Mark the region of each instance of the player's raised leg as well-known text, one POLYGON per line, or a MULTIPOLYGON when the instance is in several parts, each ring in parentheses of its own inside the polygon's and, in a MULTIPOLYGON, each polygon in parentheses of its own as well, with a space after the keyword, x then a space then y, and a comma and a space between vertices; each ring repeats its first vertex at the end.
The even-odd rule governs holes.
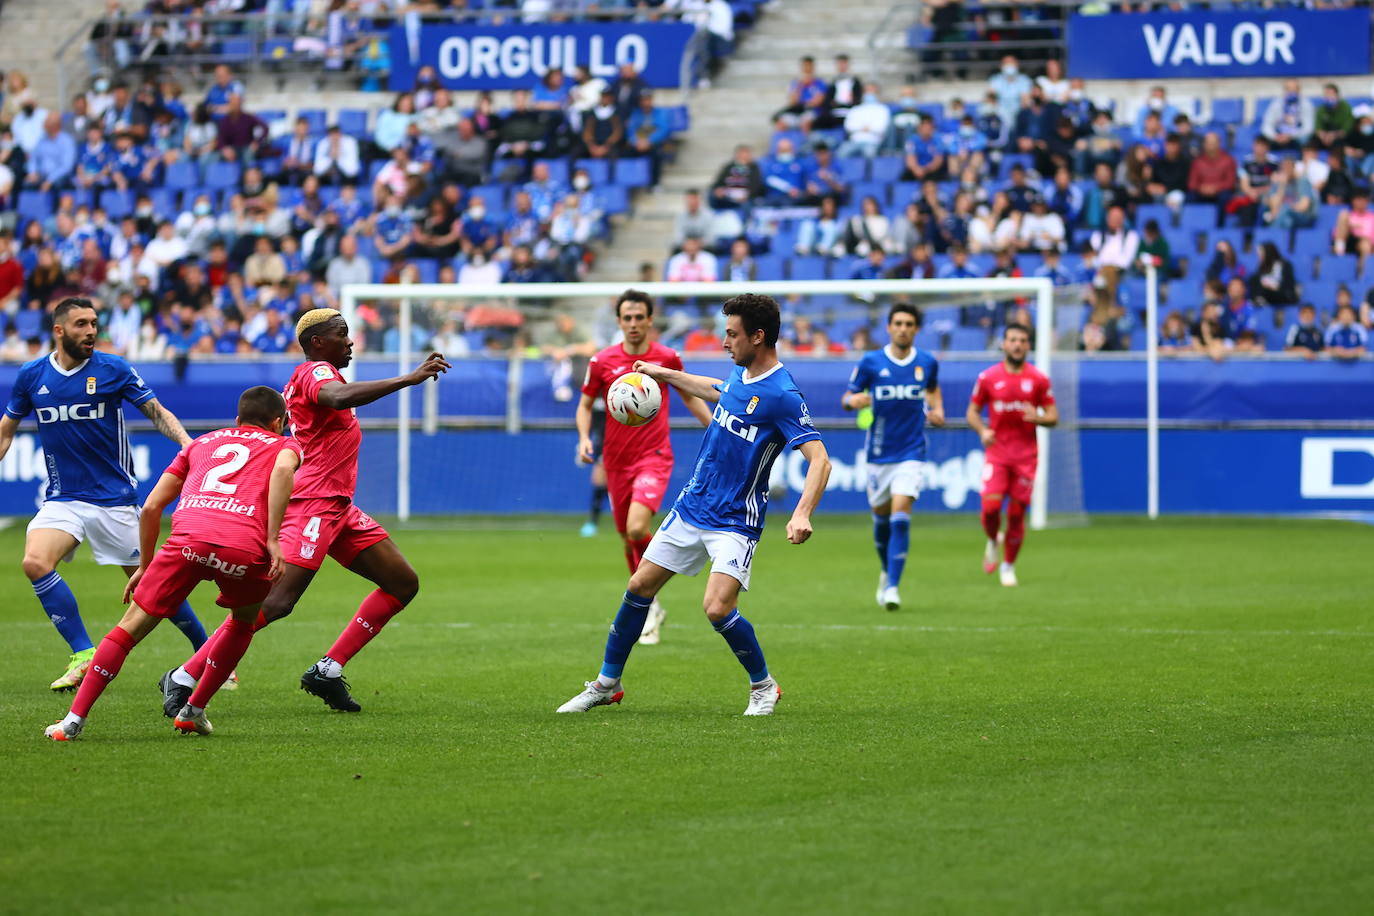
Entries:
POLYGON ((583 691, 559 707, 556 712, 585 712, 597 706, 620 703, 624 694, 621 684, 621 677, 628 658, 643 629, 653 599, 675 573, 647 559, 642 561, 630 579, 618 610, 609 630, 601 669, 596 678, 585 683, 583 691))
MULTIPOLYGON (((636 499, 630 503, 625 522, 624 540, 626 545, 627 557, 632 557, 632 573, 636 570, 651 540, 651 526, 656 506, 651 506, 636 499)), ((639 639, 644 645, 657 645, 661 640, 661 629, 666 613, 656 596, 651 602, 639 639)), ((637 481, 636 488, 640 488, 637 481)))
POLYGON ((218 690, 226 684, 230 675, 245 654, 252 640, 260 614, 260 604, 255 604, 233 610, 230 616, 216 633, 216 638, 208 653, 204 674, 198 681, 195 688, 174 717, 173 728, 184 734, 209 734, 213 729, 205 715, 205 709, 218 690))
POLYGON ((731 575, 713 571, 709 577, 703 602, 704 610, 714 629, 721 635, 748 675, 750 695, 744 716, 765 716, 771 714, 781 696, 781 689, 771 676, 752 624, 739 612, 737 606, 741 582, 731 575))
POLYGON ((80 615, 76 599, 69 585, 56 569, 58 562, 78 547, 79 539, 65 530, 31 526, 26 538, 22 567, 44 611, 69 647, 71 652, 67 668, 50 686, 53 691, 71 691, 81 682, 96 651, 80 615))
POLYGON ((348 686, 343 677, 344 666, 397 614, 414 599, 419 590, 419 577, 389 537, 359 552, 347 568, 377 585, 377 589, 364 598, 356 613, 324 656, 301 677, 302 689, 322 699, 333 709, 354 712, 361 709, 348 692, 348 686))
POLYGON ((130 607, 121 620, 102 640, 91 661, 87 677, 83 678, 68 714, 65 718, 45 729, 45 736, 55 741, 69 741, 80 735, 93 705, 118 674, 131 650, 158 625, 159 620, 134 604, 130 607))

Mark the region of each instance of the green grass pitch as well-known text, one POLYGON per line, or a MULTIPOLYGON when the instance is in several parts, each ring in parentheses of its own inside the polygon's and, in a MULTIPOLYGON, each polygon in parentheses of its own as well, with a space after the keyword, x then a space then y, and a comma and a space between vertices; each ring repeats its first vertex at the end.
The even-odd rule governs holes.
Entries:
MULTIPOLYGON (((40 733, 68 704, 45 689, 66 655, 18 569, 23 527, 1 532, 0 624, 5 635, 0 677, 0 913, 114 913, 635 913, 1364 912, 1374 897, 1374 578, 1374 527, 1311 521, 1098 520, 1088 527, 1031 534, 1020 565, 1021 588, 1006 591, 980 572, 981 536, 973 519, 916 521, 902 612, 887 614, 874 605, 875 563, 866 519, 820 516, 812 543, 788 546, 776 517, 757 555, 754 589, 743 601, 785 695, 772 719, 745 720, 745 676, 698 610, 702 581, 679 577, 663 595, 669 614, 662 646, 637 648, 627 669, 625 705, 567 717, 552 712, 593 674, 626 576, 612 535, 580 540, 570 519, 398 531, 397 539, 421 574, 422 594, 349 668, 361 715, 332 714, 297 688, 298 675, 326 649, 366 588, 337 568, 324 572, 293 617, 259 634, 241 668, 243 689, 216 698, 212 738, 177 738, 160 714, 155 678, 187 654, 186 640, 167 624, 136 650, 75 744, 52 745, 40 733)), ((66 569, 96 640, 118 619, 119 574, 82 559, 66 569)), ((208 623, 220 618, 205 590, 192 599, 208 623)))

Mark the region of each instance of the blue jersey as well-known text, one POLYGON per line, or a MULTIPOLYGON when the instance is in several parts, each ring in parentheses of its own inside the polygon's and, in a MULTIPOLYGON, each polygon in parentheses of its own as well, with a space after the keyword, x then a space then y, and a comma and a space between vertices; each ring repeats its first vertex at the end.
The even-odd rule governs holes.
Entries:
POLYGON ((883 464, 926 459, 925 414, 926 391, 938 389, 938 362, 931 354, 914 348, 905 360, 897 360, 885 349, 866 353, 852 373, 848 388, 850 392, 870 391, 874 420, 867 432, 867 462, 883 464))
POLYGON ((820 439, 803 398, 787 370, 781 364, 757 377, 746 381, 743 367, 736 367, 729 379, 717 387, 722 394, 714 409, 713 421, 706 429, 692 476, 677 498, 674 510, 690 523, 704 529, 739 532, 755 540, 761 535, 768 498, 771 467, 784 448, 796 448, 804 443, 820 439))
POLYGON ((89 360, 70 371, 60 369, 53 354, 28 362, 20 370, 5 415, 18 421, 34 413, 48 471, 47 500, 80 501, 102 506, 136 506, 134 467, 123 416, 122 401, 140 406, 154 397, 154 393, 124 358, 96 351, 89 360))

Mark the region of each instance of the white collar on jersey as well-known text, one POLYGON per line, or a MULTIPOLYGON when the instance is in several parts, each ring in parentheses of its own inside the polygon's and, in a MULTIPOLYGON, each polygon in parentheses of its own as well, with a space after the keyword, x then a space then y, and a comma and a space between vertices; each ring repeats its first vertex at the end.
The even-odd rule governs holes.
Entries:
POLYGON ((900 366, 905 366, 911 363, 916 358, 917 352, 917 348, 913 345, 909 354, 905 359, 897 359, 893 354, 891 348, 891 344, 884 346, 883 351, 884 355, 894 364, 900 366))
POLYGON ((82 369, 90 362, 89 358, 85 360, 70 370, 63 369, 57 361, 55 352, 49 354, 49 360, 51 367, 64 376, 70 377, 78 372, 82 369))
POLYGON ((755 377, 751 378, 747 375, 748 369, 742 370, 742 383, 747 384, 752 384, 765 379, 775 372, 783 367, 783 362, 778 362, 770 369, 755 377))

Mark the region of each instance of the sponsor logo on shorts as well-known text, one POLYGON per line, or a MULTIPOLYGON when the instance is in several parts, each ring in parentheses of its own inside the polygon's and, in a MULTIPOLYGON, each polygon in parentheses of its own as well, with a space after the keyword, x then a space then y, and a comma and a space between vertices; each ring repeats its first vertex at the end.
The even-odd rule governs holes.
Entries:
POLYGON ((199 555, 190 546, 182 547, 181 553, 184 559, 219 571, 230 577, 239 578, 246 574, 248 567, 243 564, 232 564, 217 557, 212 550, 208 556, 199 555))
POLYGON ((300 544, 299 554, 303 559, 312 559, 315 553, 316 546, 312 544, 300 544))

